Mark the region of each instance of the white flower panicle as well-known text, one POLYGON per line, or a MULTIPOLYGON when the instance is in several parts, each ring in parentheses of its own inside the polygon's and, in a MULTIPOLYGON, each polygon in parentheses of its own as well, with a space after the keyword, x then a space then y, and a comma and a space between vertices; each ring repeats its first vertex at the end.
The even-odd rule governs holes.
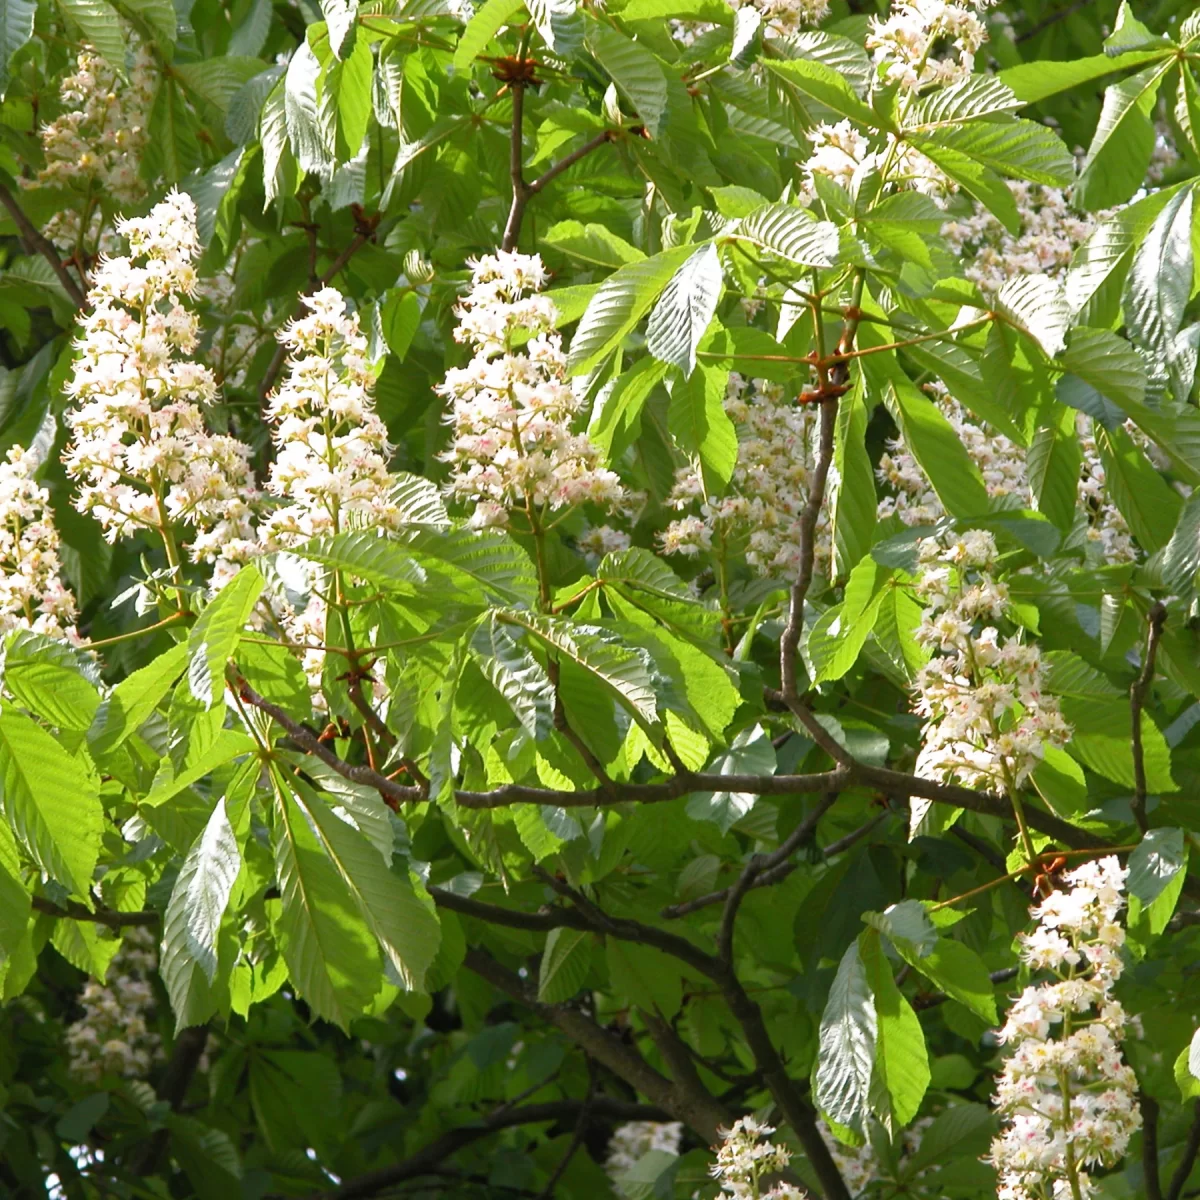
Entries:
POLYGON ((281 331, 280 340, 288 351, 282 384, 269 401, 267 415, 277 452, 265 486, 270 494, 290 502, 272 513, 259 530, 268 549, 286 549, 318 535, 338 533, 354 528, 395 529, 402 517, 390 497, 387 430, 374 408, 365 334, 361 332, 357 315, 348 312, 346 300, 336 288, 327 287, 302 299, 308 312, 281 331))
POLYGON ((648 1152, 655 1150, 678 1155, 683 1131, 682 1122, 672 1122, 634 1121, 621 1124, 614 1130, 606 1151, 604 1170, 614 1184, 648 1152))
POLYGON ((7 461, 0 463, 0 637, 19 627, 54 638, 79 641, 74 625, 77 611, 74 595, 62 580, 59 553, 59 536, 50 510, 49 493, 33 478, 38 465, 37 456, 15 444, 7 453, 7 461))
POLYGON ((154 938, 147 929, 133 928, 125 933, 121 947, 110 963, 105 984, 89 978, 80 997, 84 1015, 66 1029, 69 1072, 82 1082, 96 1085, 107 1075, 129 1078, 144 1078, 162 1055, 160 1036, 147 1024, 155 1005, 150 979, 157 966, 154 938))
POLYGON ((871 18, 866 44, 885 80, 915 91, 926 85, 945 85, 957 82, 973 74, 976 54, 987 40, 987 29, 981 14, 997 0, 895 0, 887 18, 871 18))
POLYGON ((1141 1126, 1135 1074, 1122 1060, 1120 1044, 1130 1020, 1111 992, 1122 971, 1120 952, 1126 933, 1119 921, 1127 870, 1112 856, 1082 865, 1064 875, 1066 889, 1050 893, 1031 913, 1039 927, 1020 937, 1022 959, 1034 970, 1050 972, 1052 979, 1026 988, 1013 1004, 998 1038, 1010 1049, 997 1084, 995 1105, 1006 1121, 1002 1132, 992 1143, 990 1158, 1000 1175, 999 1200, 1069 1200, 1075 1193, 1085 1199, 1097 1194, 1088 1169, 1113 1167, 1125 1153, 1131 1137, 1141 1126))
POLYGON ((508 525, 513 512, 522 512, 529 523, 543 528, 547 513, 591 503, 609 512, 627 512, 635 500, 614 472, 604 467, 600 451, 586 435, 573 430, 581 402, 566 378, 566 360, 559 335, 552 331, 556 315, 552 301, 540 292, 548 278, 540 257, 501 251, 472 262, 472 288, 459 304, 456 340, 471 344, 475 354, 467 366, 450 370, 436 391, 452 403, 447 419, 453 430, 452 446, 440 456, 453 467, 449 493, 476 506, 470 522, 477 527, 508 525))
POLYGON ((143 45, 136 48, 127 81, 91 47, 84 47, 77 56, 75 72, 62 79, 59 95, 64 111, 40 130, 45 164, 26 187, 55 187, 83 194, 86 200, 54 215, 43 231, 62 250, 74 251, 82 240, 86 251, 93 252, 103 230, 98 205, 105 200, 132 206, 143 199, 146 189, 140 174, 140 161, 147 142, 146 128, 156 82, 151 51, 143 45), (81 227, 85 210, 91 214, 88 230, 81 227))
POLYGON ((847 119, 835 124, 819 123, 808 134, 813 152, 804 165, 806 180, 798 198, 810 204, 815 197, 814 177, 820 175, 830 178, 848 189, 855 178, 872 169, 884 173, 885 182, 928 195, 937 200, 944 200, 957 190, 957 184, 926 156, 907 142, 899 141, 890 133, 880 151, 871 151, 869 139, 847 119))
POLYGON ((936 653, 918 674, 916 712, 925 719, 915 773, 920 777, 1001 791, 1019 789, 1042 759, 1047 746, 1063 746, 1071 735, 1054 696, 1046 692, 1040 649, 1013 636, 1002 639, 997 627, 1010 610, 1007 586, 993 577, 998 554, 992 534, 974 529, 954 539, 924 538, 919 547, 922 570, 915 589, 927 606, 915 637, 936 653))
POLYGON ((801 1200, 804 1193, 789 1184, 779 1183, 766 1187, 766 1180, 786 1168, 791 1158, 789 1150, 768 1141, 775 1128, 749 1117, 736 1120, 729 1130, 717 1130, 723 1140, 715 1149, 716 1159, 709 1172, 720 1184, 722 1191, 739 1200, 801 1200))
POLYGON ((76 344, 79 354, 66 389, 77 405, 64 415, 74 437, 64 457, 69 474, 80 484, 76 507, 95 516, 111 542, 147 529, 160 532, 168 542, 176 525, 192 526, 191 556, 198 561, 242 561, 253 552, 252 509, 256 496, 250 471, 248 447, 231 436, 208 432, 201 408, 215 399, 216 387, 210 370, 187 358, 197 348, 197 315, 183 303, 196 286, 194 263, 200 252, 192 198, 174 191, 146 217, 120 221, 117 228, 129 241, 130 255, 102 260, 96 273, 76 344))
MULTIPOLYGON (((881 1164, 873 1146, 869 1140, 856 1147, 839 1142, 825 1122, 818 1118, 818 1129, 852 1198, 865 1195, 870 1185, 883 1179, 881 1164)), ((933 1123, 935 1117, 927 1116, 915 1121, 899 1134, 900 1165, 915 1156, 921 1145, 925 1133, 933 1123)), ((925 1168, 910 1177, 914 1181, 929 1173, 932 1168, 925 1168)))
MULTIPOLYGON (((739 432, 738 456, 731 481, 722 497, 706 496, 702 476, 693 468, 680 469, 668 501, 677 511, 694 510, 672 522, 659 537, 664 552, 693 556, 715 550, 721 556, 732 541, 745 542, 745 560, 763 576, 785 576, 796 571, 800 561, 800 516, 808 500, 808 486, 817 460, 819 416, 814 407, 791 403, 782 386, 760 378, 748 383, 736 373, 730 375, 724 406, 739 432)), ((829 515, 825 505, 819 515, 815 550, 818 567, 827 566, 830 554, 829 515)))
MULTIPOLYGON (((814 27, 830 15, 831 9, 828 0, 748 0, 761 16, 763 28, 768 36, 786 36, 797 33, 803 28, 814 27)), ((743 0, 734 0, 733 8, 743 7, 743 0)))

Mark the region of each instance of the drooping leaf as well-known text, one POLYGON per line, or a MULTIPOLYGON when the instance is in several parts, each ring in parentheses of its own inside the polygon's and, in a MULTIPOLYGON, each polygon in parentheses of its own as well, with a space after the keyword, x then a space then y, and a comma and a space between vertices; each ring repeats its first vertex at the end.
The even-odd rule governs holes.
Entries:
POLYGON ((207 709, 219 701, 224 691, 226 663, 231 658, 265 584, 262 574, 252 564, 242 568, 201 614, 189 634, 187 678, 191 695, 207 709))
POLYGON ((817 220, 804 209, 782 204, 770 204, 757 210, 741 220, 727 235, 753 244, 796 265, 814 267, 830 267, 836 261, 839 249, 838 229, 830 222, 817 220))
POLYGON ((657 359, 680 368, 686 379, 695 370, 697 348, 714 315, 721 292, 722 270, 716 244, 708 243, 688 258, 666 286, 650 314, 647 330, 647 350, 657 359))
POLYGON ((592 934, 582 931, 560 928, 549 931, 539 969, 538 1000, 545 1003, 564 1003, 574 997, 583 985, 590 967, 592 934))
POLYGON ((1183 313, 1192 291, 1193 263, 1192 236, 1194 201, 1194 188, 1186 187, 1172 196, 1157 217, 1134 254, 1124 293, 1124 309, 1128 326, 1133 339, 1162 356, 1182 324, 1183 313))
POLYGON ((818 1108, 830 1120, 861 1135, 869 1110, 869 1099, 875 1061, 878 1029, 875 1002, 857 939, 845 950, 830 990, 820 1025, 817 1069, 814 1078, 814 1094, 818 1108))

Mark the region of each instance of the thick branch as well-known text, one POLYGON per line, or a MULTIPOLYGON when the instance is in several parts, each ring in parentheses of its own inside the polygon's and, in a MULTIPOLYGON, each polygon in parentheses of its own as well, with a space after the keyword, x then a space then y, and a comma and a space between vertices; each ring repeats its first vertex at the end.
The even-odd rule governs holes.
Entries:
POLYGON ((150 910, 122 912, 101 908, 92 910, 75 901, 68 901, 63 907, 42 896, 32 896, 32 905, 34 910, 54 917, 91 922, 114 930, 131 927, 144 927, 159 924, 159 913, 150 910))
MULTIPOLYGON (((183 1103, 206 1046, 209 1032, 207 1024, 183 1029, 176 1038, 171 1055, 160 1077, 156 1092, 157 1098, 167 1104, 172 1111, 178 1111, 183 1103)), ((166 1149, 170 1131, 165 1127, 156 1131, 151 1137, 135 1146, 126 1168, 134 1177, 144 1177, 154 1172, 166 1149)))
POLYGON ((1154 604, 1147 616, 1148 627, 1141 668, 1130 688, 1131 738, 1135 783, 1132 811, 1140 830, 1145 833, 1148 827, 1146 816, 1147 784, 1142 729, 1142 712, 1154 678, 1156 656, 1167 614, 1166 607, 1160 602, 1154 604))
POLYGON ((402 1182, 428 1174, 447 1158, 474 1142, 510 1127, 578 1119, 585 1108, 594 1115, 619 1121, 640 1120, 661 1120, 669 1114, 653 1106, 627 1103, 597 1094, 585 1100, 567 1099, 498 1110, 472 1125, 465 1125, 447 1132, 401 1162, 366 1173, 331 1190, 314 1193, 307 1200, 362 1200, 402 1182))
POLYGON ((86 308, 86 295, 63 262, 54 246, 32 223, 13 194, 4 184, 0 182, 0 204, 6 209, 17 228, 27 253, 41 255, 49 264, 71 300, 78 309, 86 308))
POLYGON ((720 1103, 706 1090, 689 1089, 667 1079, 648 1064, 635 1049, 576 1009, 539 1002, 517 975, 480 950, 472 948, 467 951, 465 965, 500 990, 528 1007, 543 1020, 557 1027, 591 1057, 690 1128, 707 1143, 718 1141, 718 1128, 728 1124, 729 1116, 720 1103))
POLYGON ((1195 1104, 1193 1122, 1188 1135, 1180 1161, 1173 1175, 1168 1189, 1167 1200, 1180 1200, 1200 1151, 1200 1099, 1195 1104))

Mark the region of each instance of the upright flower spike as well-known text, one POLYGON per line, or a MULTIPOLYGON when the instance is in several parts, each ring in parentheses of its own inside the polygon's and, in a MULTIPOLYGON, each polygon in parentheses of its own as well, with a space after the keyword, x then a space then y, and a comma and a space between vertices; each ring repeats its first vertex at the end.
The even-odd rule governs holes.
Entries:
POLYGON ((270 399, 267 412, 277 453, 268 475, 266 491, 289 502, 272 513, 259 530, 268 549, 288 548, 317 535, 338 533, 353 528, 397 528, 401 515, 390 499, 387 460, 390 453, 385 426, 374 410, 367 360, 367 342, 356 315, 348 312, 344 295, 330 286, 302 299, 309 313, 290 323, 279 336, 288 353, 282 385, 270 399))
POLYGON ((898 83, 903 89, 916 90, 928 84, 948 85, 969 77, 974 69, 974 56, 987 40, 987 30, 981 15, 997 0, 895 0, 887 18, 871 18, 866 45, 887 82, 898 83))
POLYGON ((58 95, 64 111, 39 131, 45 164, 25 186, 64 189, 77 194, 80 200, 52 216, 43 231, 61 251, 94 253, 111 232, 103 226, 101 206, 104 201, 133 206, 144 198, 147 189, 139 171, 147 139, 147 124, 156 82, 153 55, 147 46, 137 46, 127 80, 90 46, 85 46, 77 56, 75 72, 62 79, 58 95))
POLYGON ((1008 587, 993 577, 998 553, 991 533, 973 529, 952 540, 924 539, 919 548, 922 570, 915 589, 927 607, 915 638, 937 652, 918 675, 916 712, 926 719, 915 772, 923 778, 1009 792, 1022 787, 1044 755, 1045 746, 1063 746, 1071 734, 1054 696, 1046 692, 1040 649, 1013 636, 1002 639, 997 627, 1009 611, 1008 587))
MULTIPOLYGON (((721 498, 705 496, 701 477, 692 467, 679 470, 668 503, 685 515, 670 523, 659 539, 664 552, 691 556, 715 550, 721 556, 731 541, 745 542, 745 560, 763 576, 785 577, 795 572, 800 560, 800 516, 808 500, 808 486, 817 455, 818 415, 814 408, 794 405, 781 386, 760 378, 748 382, 731 373, 724 404, 739 433, 738 459, 729 485, 721 498)), ((818 519, 816 556, 818 568, 827 566, 831 550, 828 512, 824 507, 818 519)))
POLYGON ((566 360, 559 335, 552 331, 556 315, 552 300, 540 293, 548 278, 540 257, 501 251, 472 262, 472 288, 459 304, 455 339, 472 345, 475 354, 467 366, 450 370, 436 391, 452 403, 447 419, 453 430, 452 446, 440 457, 451 465, 450 494, 476 505, 470 522, 477 527, 509 525, 513 513, 522 513, 531 530, 548 526, 548 514, 591 503, 608 512, 625 512, 634 501, 615 473, 602 465, 602 454, 586 434, 574 432, 580 401, 566 378, 566 360))
POLYGON ((217 396, 212 372, 188 358, 197 346, 197 317, 185 303, 197 284, 193 263, 200 253, 194 203, 189 196, 174 191, 146 217, 119 221, 118 230, 129 241, 130 255, 101 260, 88 296, 89 309, 80 319, 77 358, 65 390, 77 404, 64 415, 73 436, 64 458, 68 473, 80 484, 75 506, 96 518, 110 543, 146 530, 159 534, 176 573, 180 567, 179 531, 190 528, 190 555, 195 561, 243 561, 255 551, 252 517, 256 495, 249 466, 249 448, 232 436, 209 433, 201 410, 217 396))
POLYGON ((49 506, 49 494, 33 477, 38 464, 33 454, 18 445, 9 449, 6 462, 0 464, 0 637, 19 627, 54 638, 78 641, 74 625, 76 606, 74 595, 61 579, 61 565, 58 552, 59 538, 49 506))
POLYGON ((1113 1167, 1124 1155, 1131 1137, 1142 1126, 1134 1072, 1123 1062, 1119 1045, 1131 1021, 1111 992, 1122 971, 1120 952, 1126 933, 1119 920, 1127 871, 1113 856, 1079 866, 1065 876, 1066 890, 1053 892, 1031 911, 1039 926, 1031 933, 1019 935, 1022 959, 1034 970, 1050 972, 1052 980, 1027 987, 1013 1004, 999 1038, 1010 1050, 998 1082, 995 1105, 1006 1121, 1003 1131, 992 1143, 990 1158, 1000 1175, 999 1200, 1086 1200, 1097 1193, 1088 1169, 1113 1167))
POLYGON ((800 1200, 804 1193, 787 1183, 768 1184, 769 1178, 786 1169, 791 1156, 787 1148, 772 1143, 769 1139, 775 1128, 757 1121, 753 1116, 736 1120, 730 1129, 718 1131, 724 1140, 716 1149, 716 1160, 710 1168, 710 1173, 720 1184, 722 1191, 738 1200, 800 1200))

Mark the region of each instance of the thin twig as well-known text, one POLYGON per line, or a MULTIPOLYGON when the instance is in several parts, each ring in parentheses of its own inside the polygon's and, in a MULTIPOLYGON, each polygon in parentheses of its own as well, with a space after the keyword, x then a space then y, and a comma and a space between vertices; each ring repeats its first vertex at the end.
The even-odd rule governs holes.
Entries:
POLYGON ((1158 1132, 1159 1107, 1155 1099, 1143 1090, 1139 1090, 1139 1104, 1142 1116, 1142 1159, 1145 1200, 1163 1200, 1160 1176, 1158 1132))
POLYGON ((113 930, 132 927, 147 927, 157 925, 160 920, 159 914, 152 910, 144 910, 124 912, 104 908, 90 909, 77 901, 68 901, 62 906, 44 897, 35 895, 31 899, 33 910, 58 918, 90 922, 113 930))
POLYGON ((1146 832, 1148 827, 1146 815, 1147 787, 1142 729, 1142 712, 1154 678, 1156 656, 1168 610, 1161 602, 1156 602, 1147 615, 1147 632, 1141 668, 1130 688, 1131 736, 1135 789, 1132 804, 1133 815, 1142 833, 1146 832))
POLYGON ((598 1076, 595 1063, 585 1055, 588 1073, 588 1087, 579 1111, 570 1143, 548 1180, 540 1195, 538 1200, 554 1200, 556 1187, 568 1168, 574 1156, 584 1141, 587 1129, 592 1117, 593 1103, 597 1092, 598 1076))
POLYGON ((1200 1150, 1200 1099, 1194 1106, 1194 1118, 1187 1137, 1182 1156, 1173 1175, 1168 1189, 1167 1200, 1179 1200, 1188 1181, 1200 1150))
POLYGON ((0 182, 0 204, 6 209, 17 228, 27 253, 41 255, 49 264, 76 308, 81 309, 86 308, 86 295, 63 262, 54 246, 33 224, 13 194, 4 184, 0 182))

